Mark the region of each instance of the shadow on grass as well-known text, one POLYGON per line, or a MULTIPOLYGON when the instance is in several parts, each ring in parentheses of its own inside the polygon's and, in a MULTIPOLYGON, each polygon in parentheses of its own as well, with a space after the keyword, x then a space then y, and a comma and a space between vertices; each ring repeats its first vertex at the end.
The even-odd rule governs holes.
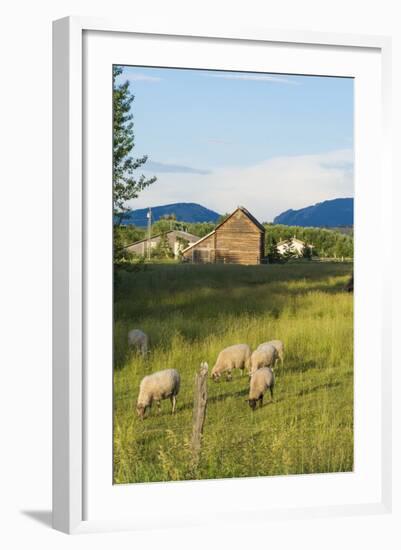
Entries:
MULTIPOLYGON (((274 371, 276 379, 285 378, 285 374, 303 373, 312 369, 318 369, 319 367, 316 361, 312 360, 307 361, 303 360, 298 362, 299 364, 291 366, 276 367, 275 371, 274 371)), ((291 361, 296 364, 296 359, 291 361)))
POLYGON ((117 298, 115 310, 116 318, 127 319, 137 315, 149 317, 156 315, 160 319, 175 312, 185 316, 196 310, 198 316, 204 313, 208 316, 212 314, 207 303, 211 300, 221 302, 226 314, 248 313, 257 314, 261 312, 265 315, 267 306, 277 315, 287 303, 289 297, 294 297, 316 291, 331 293, 344 292, 344 282, 328 282, 328 277, 349 275, 350 266, 328 265, 286 266, 279 268, 260 266, 221 266, 217 265, 203 266, 166 266, 155 265, 150 273, 126 274, 123 294, 117 298), (249 312, 244 306, 244 298, 250 299, 249 293, 263 296, 269 287, 274 289, 274 293, 268 293, 269 303, 259 299, 251 300, 249 312), (199 289, 208 290, 208 295, 195 296, 199 289), (173 304, 171 300, 172 295, 177 297, 177 303, 173 304), (301 282, 300 286, 288 284, 301 282), (161 301, 167 297, 167 304, 161 301))
POLYGON ((301 397, 312 394, 321 390, 328 389, 338 388, 342 384, 339 382, 329 382, 331 383, 322 384, 315 386, 311 388, 304 389, 300 391, 296 394, 297 397, 301 397))

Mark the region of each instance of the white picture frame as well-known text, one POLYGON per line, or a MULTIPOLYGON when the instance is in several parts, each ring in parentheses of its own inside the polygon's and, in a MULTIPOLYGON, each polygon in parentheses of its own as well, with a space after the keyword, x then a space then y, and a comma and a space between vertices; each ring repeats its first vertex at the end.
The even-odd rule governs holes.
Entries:
MULTIPOLYGON (((83 60, 87 54, 84 33, 120 38, 146 37, 147 42, 170 39, 208 44, 210 49, 216 44, 275 44, 311 51, 317 47, 341 50, 345 56, 359 51, 374 52, 380 65, 375 84, 380 87, 380 111, 375 122, 380 130, 375 142, 380 148, 381 154, 374 167, 379 178, 382 200, 378 233, 382 238, 389 229, 384 214, 384 204, 391 200, 391 184, 389 148, 391 41, 385 37, 338 35, 308 32, 287 32, 268 30, 254 30, 158 28, 150 29, 124 22, 105 21, 91 18, 69 17, 54 22, 53 47, 53 333, 53 528, 69 533, 103 530, 143 528, 151 525, 155 512, 150 509, 140 517, 132 513, 125 517, 108 517, 102 509, 96 517, 87 517, 88 495, 87 478, 96 475, 100 486, 105 482, 85 458, 88 448, 88 434, 93 427, 90 420, 93 416, 87 409, 88 384, 93 382, 88 375, 88 334, 86 297, 90 282, 85 273, 91 260, 88 255, 88 217, 85 208, 85 157, 88 153, 84 138, 85 105, 83 60)), ((321 505, 296 503, 289 507, 282 503, 269 509, 269 517, 311 517, 315 515, 339 515, 389 512, 391 508, 391 386, 389 287, 385 269, 375 274, 379 279, 373 289, 374 301, 381 312, 374 328, 380 330, 377 353, 379 359, 380 393, 377 403, 378 423, 377 434, 380 455, 375 466, 380 478, 376 493, 381 497, 370 499, 326 502, 321 505)), ((222 489, 221 480, 212 482, 172 484, 176 500, 195 492, 202 503, 205 483, 211 483, 206 491, 218 495, 222 489)), ((224 480, 226 494, 244 489, 246 483, 254 487, 257 480, 224 480)), ((242 519, 262 521, 264 509, 257 506, 252 511, 237 510, 242 519)), ((161 484, 141 484, 140 491, 144 499, 147 491, 154 500, 162 492, 161 484)), ((180 516, 174 525, 189 525, 203 520, 195 513, 180 516)), ((362 300, 369 286, 361 282, 356 298, 362 300)), ((362 223, 359 235, 356 221, 356 247, 367 227, 362 223)), ((273 483, 287 491, 285 480, 276 477, 273 483)), ((309 476, 303 476, 302 488, 313 482, 309 476)), ((371 197, 367 197, 364 206, 372 208, 371 197)), ((227 520, 227 514, 217 515, 216 520, 227 520)), ((167 515, 162 526, 173 524, 167 515)), ((108 433, 107 429, 102 445, 107 444, 108 433)), ((235 506, 229 515, 235 519, 235 506)), ((346 74, 352 77, 352 69, 347 69, 346 74)), ((153 58, 162 55, 153 50, 153 58)), ((122 490, 116 499, 123 499, 122 490)), ((384 247, 383 254, 390 254, 384 247)), ((111 283, 106 277, 105 284, 111 283)), ((111 475, 107 480, 111 485, 111 475)))

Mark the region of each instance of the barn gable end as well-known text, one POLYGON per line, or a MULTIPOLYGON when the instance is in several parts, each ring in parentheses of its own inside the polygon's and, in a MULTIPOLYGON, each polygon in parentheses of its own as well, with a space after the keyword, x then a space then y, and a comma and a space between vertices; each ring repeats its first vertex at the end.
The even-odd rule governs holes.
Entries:
POLYGON ((188 247, 183 252, 183 258, 194 263, 230 263, 252 265, 261 263, 264 256, 264 243, 265 229, 244 207, 238 207, 230 216, 215 228, 215 230, 202 239, 188 247))

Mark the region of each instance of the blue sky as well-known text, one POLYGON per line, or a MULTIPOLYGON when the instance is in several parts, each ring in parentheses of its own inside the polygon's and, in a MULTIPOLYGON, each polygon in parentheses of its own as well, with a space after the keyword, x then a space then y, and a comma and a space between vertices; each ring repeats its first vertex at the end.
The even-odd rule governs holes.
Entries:
POLYGON ((335 197, 353 196, 353 80, 342 78, 157 68, 125 67, 119 81, 128 80, 135 97, 132 107, 134 118, 136 143, 134 156, 148 155, 149 159, 142 171, 147 175, 157 175, 158 181, 131 203, 133 209, 175 202, 198 202, 221 213, 230 211, 239 205, 244 205, 262 221, 271 221, 275 215, 289 208, 297 208, 335 197))

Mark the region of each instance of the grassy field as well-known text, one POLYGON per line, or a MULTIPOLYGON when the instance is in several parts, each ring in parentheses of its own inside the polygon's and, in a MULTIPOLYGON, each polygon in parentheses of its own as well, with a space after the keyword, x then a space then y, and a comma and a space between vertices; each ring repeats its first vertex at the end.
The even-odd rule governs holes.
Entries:
POLYGON ((121 274, 115 298, 114 356, 114 481, 118 483, 349 471, 353 469, 353 299, 343 288, 352 270, 352 264, 306 263, 299 264, 246 266, 222 265, 149 265, 147 271, 121 274), (286 347, 285 367, 276 369, 275 403, 270 403, 268 393, 263 407, 252 412, 245 400, 248 393, 248 377, 234 371, 233 381, 208 382, 209 396, 201 459, 196 471, 191 465, 189 447, 191 432, 194 376, 201 362, 207 360, 211 369, 220 350, 235 343, 247 343, 254 349, 259 343, 272 339, 282 339, 286 347), (170 400, 163 401, 161 414, 153 407, 150 416, 143 421, 136 417, 135 405, 140 381, 145 374, 167 368, 175 368, 181 373, 181 387, 176 416, 170 414, 170 400), (132 328, 140 328, 150 335, 151 352, 146 360, 133 355, 127 350, 127 331, 132 328))

